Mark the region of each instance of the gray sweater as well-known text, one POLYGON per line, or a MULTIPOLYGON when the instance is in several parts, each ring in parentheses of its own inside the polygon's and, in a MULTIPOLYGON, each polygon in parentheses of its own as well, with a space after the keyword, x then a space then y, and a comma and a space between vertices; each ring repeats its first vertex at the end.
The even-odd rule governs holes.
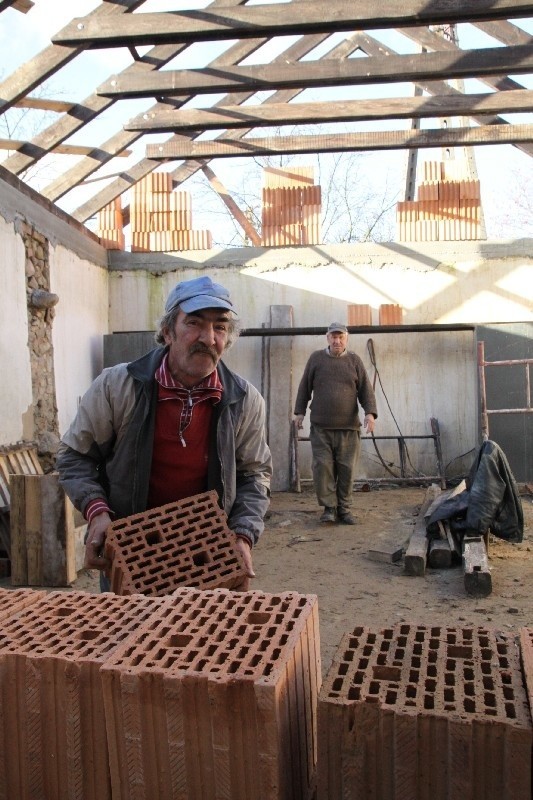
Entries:
POLYGON ((298 388, 294 414, 305 415, 308 404, 311 399, 311 423, 330 429, 358 429, 361 425, 359 417, 359 404, 363 407, 365 414, 371 413, 377 419, 377 412, 375 395, 362 360, 358 355, 350 351, 346 351, 339 357, 330 356, 328 348, 311 353, 298 388))

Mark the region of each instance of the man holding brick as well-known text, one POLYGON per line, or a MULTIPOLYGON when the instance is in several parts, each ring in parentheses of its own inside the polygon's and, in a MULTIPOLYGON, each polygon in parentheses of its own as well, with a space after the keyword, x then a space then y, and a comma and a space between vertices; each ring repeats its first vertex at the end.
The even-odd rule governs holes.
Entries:
POLYGON ((347 327, 340 323, 332 323, 327 330, 327 347, 311 354, 305 368, 298 390, 295 406, 294 418, 298 428, 302 428, 307 407, 310 401, 310 437, 313 460, 313 479, 319 505, 324 507, 320 522, 354 525, 356 521, 351 511, 354 475, 360 454, 360 434, 359 403, 365 411, 364 426, 369 433, 373 432, 377 413, 375 395, 361 358, 347 349, 348 335, 347 327))
POLYGON ((88 521, 85 567, 105 570, 107 564, 102 552, 106 531, 112 520, 125 517, 215 488, 244 559, 248 578, 240 588, 247 590, 250 578, 254 577, 251 549, 264 529, 264 519, 269 503, 269 491, 272 468, 271 455, 266 441, 264 400, 255 387, 227 367, 220 359, 238 336, 238 324, 228 291, 206 275, 176 284, 168 297, 156 337, 158 346, 140 359, 102 370, 82 399, 76 417, 62 439, 57 458, 60 481, 71 500, 88 521))

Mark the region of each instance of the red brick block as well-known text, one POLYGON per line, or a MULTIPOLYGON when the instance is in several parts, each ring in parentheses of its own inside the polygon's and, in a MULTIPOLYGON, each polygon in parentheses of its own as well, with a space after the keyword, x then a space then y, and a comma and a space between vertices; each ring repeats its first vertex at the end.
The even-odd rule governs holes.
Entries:
POLYGON ((181 589, 165 601, 165 605, 107 659, 101 670, 104 694, 114 800, 131 800, 218 798, 232 800, 276 800, 280 798, 311 798, 315 786, 317 703, 321 680, 317 598, 290 593, 278 595, 181 589))
POLYGON ((320 693, 318 733, 318 800, 341 797, 356 800, 360 798, 426 800, 437 797, 461 797, 479 800, 530 800, 531 792, 532 721, 521 674, 519 652, 514 637, 483 628, 452 628, 402 624, 378 633, 362 627, 344 636, 320 693))
POLYGON ((105 555, 111 561, 110 578, 112 592, 122 595, 138 593, 155 596, 169 595, 179 587, 235 588, 247 574, 235 535, 228 527, 225 514, 218 505, 216 492, 211 491, 116 521, 109 528, 106 535, 105 555))
POLYGON ((148 617, 152 615, 161 601, 140 596, 123 598, 108 594, 94 595, 78 592, 34 592, 36 600, 21 610, 2 620, 0 646, 0 797, 27 800, 38 798, 104 800, 111 797, 111 789, 103 701, 99 669, 104 659, 148 617))

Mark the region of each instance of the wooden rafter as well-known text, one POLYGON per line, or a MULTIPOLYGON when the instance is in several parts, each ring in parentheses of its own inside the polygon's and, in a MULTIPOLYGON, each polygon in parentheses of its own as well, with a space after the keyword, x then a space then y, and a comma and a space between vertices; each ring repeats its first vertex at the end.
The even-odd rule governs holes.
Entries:
POLYGON ((295 4, 285 4, 281 14, 279 4, 220 8, 169 12, 141 13, 125 17, 120 28, 108 20, 96 21, 89 17, 74 19, 51 40, 56 44, 91 47, 121 47, 133 45, 204 41, 313 33, 392 28, 401 25, 428 25, 444 23, 451 24, 476 20, 494 20, 528 16, 533 13, 533 3, 528 0, 477 0, 469 4, 461 0, 437 0, 429 3, 425 0, 379 0, 360 0, 356 3, 348 3, 343 0, 329 0, 326 14, 322 0, 304 0, 297 9, 295 4))
POLYGON ((518 141, 533 142, 533 125, 527 124, 513 125, 496 125, 462 128, 450 128, 431 130, 413 130, 344 134, 333 134, 271 137, 234 140, 227 138, 216 140, 174 141, 146 146, 146 158, 160 160, 247 157, 326 152, 359 151, 443 147, 500 144, 518 141))

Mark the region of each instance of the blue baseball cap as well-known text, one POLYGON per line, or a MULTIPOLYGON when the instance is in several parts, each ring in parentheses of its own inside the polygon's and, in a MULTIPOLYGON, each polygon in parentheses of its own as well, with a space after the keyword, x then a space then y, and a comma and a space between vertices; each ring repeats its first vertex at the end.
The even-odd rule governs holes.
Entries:
POLYGON ((165 305, 165 312, 168 313, 178 305, 186 314, 206 308, 222 308, 236 313, 230 299, 228 290, 220 284, 213 282, 209 276, 203 276, 179 283, 171 290, 165 305))

